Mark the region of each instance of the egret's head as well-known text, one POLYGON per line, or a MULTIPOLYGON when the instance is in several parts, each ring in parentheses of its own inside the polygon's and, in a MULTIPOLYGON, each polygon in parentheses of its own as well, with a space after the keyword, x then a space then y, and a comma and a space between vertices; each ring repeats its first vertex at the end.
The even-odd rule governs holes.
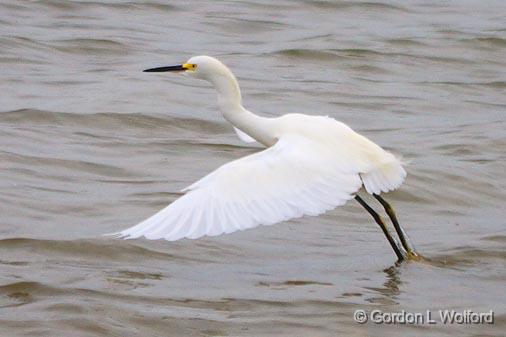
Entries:
POLYGON ((233 76, 228 68, 218 60, 209 56, 201 55, 203 56, 195 56, 191 58, 185 63, 178 65, 154 68, 144 70, 144 72, 184 72, 184 73, 197 78, 211 81, 222 76, 233 76))

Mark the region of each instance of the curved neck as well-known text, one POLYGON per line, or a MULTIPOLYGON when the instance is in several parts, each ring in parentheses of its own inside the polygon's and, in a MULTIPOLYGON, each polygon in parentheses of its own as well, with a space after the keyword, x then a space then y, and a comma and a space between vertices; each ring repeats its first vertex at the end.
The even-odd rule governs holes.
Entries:
POLYGON ((273 132, 270 119, 256 115, 242 107, 242 99, 239 85, 234 75, 229 70, 228 73, 218 75, 211 80, 218 94, 218 104, 224 118, 233 125, 267 147, 275 144, 277 140, 273 132))
POLYGON ((217 91, 218 97, 218 104, 221 111, 224 115, 229 112, 242 108, 242 101, 240 89, 237 81, 234 75, 229 71, 212 78, 211 81, 217 91))

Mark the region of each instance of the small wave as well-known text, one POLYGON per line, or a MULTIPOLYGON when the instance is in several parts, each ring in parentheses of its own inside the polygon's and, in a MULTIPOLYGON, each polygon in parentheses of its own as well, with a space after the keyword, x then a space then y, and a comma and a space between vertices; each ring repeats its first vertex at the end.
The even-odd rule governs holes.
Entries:
POLYGON ((105 176, 115 178, 126 178, 137 177, 134 173, 122 167, 101 163, 79 160, 63 159, 48 157, 35 156, 16 153, 17 152, 4 151, 4 153, 12 162, 23 163, 36 166, 35 165, 47 168, 50 167, 64 168, 72 172, 81 172, 90 174, 94 174, 101 177, 105 176))
POLYGON ((484 249, 476 247, 467 246, 463 246, 452 249, 450 253, 432 257, 431 256, 430 261, 433 265, 441 267, 448 267, 458 269, 462 267, 476 265, 482 265, 496 259, 504 261, 506 260, 506 252, 502 249, 495 249, 488 247, 484 249))
POLYGON ((85 7, 90 7, 94 8, 99 7, 115 9, 125 9, 130 11, 133 9, 153 9, 159 11, 172 11, 179 10, 179 7, 172 4, 147 1, 131 2, 133 1, 123 2, 110 2, 88 1, 76 1, 80 6, 85 7))
POLYGON ((394 11, 409 12, 407 8, 391 4, 379 2, 367 2, 345 1, 329 1, 320 0, 316 1, 303 1, 307 4, 318 8, 329 9, 341 9, 345 10, 349 9, 382 11, 394 11))
POLYGON ((61 10, 79 10, 80 8, 80 4, 69 1, 49 0, 36 0, 38 1, 34 1, 34 4, 40 5, 46 7, 61 10))
MULTIPOLYGON (((152 259, 169 260, 182 259, 182 257, 167 253, 145 248, 125 241, 117 240, 100 239, 92 240, 46 240, 23 238, 9 238, 0 240, 0 250, 7 250, 11 252, 15 250, 20 250, 24 252, 29 251, 42 255, 46 258, 52 256, 61 259, 62 256, 73 258, 79 257, 81 258, 102 260, 107 261, 141 261, 147 258, 152 259)), ((184 260, 189 260, 185 256, 184 260)))
POLYGON ((506 47, 506 39, 497 37, 478 37, 476 38, 464 39, 460 41, 474 45, 479 48, 484 47, 482 46, 497 47, 502 47, 500 48, 506 47))
POLYGON ((15 307, 34 302, 34 299, 31 293, 34 289, 39 288, 40 284, 36 282, 30 282, 23 281, 19 282, 16 282, 3 285, 0 286, 0 294, 6 297, 0 303, 0 308, 15 307))
POLYGON ((385 41, 388 43, 398 46, 417 46, 415 47, 421 46, 425 46, 426 44, 419 41, 407 38, 392 38, 394 39, 389 39, 385 41))
POLYGON ((329 49, 325 50, 320 50, 297 48, 292 49, 286 49, 274 52, 273 54, 278 54, 283 56, 300 58, 310 60, 335 60, 340 57, 361 57, 382 55, 386 55, 385 53, 374 51, 374 50, 358 48, 329 49))
POLYGON ((32 109, 20 109, 0 112, 0 122, 5 123, 20 124, 52 125, 89 127, 101 129, 121 128, 155 129, 168 129, 175 128, 189 130, 198 132, 215 133, 227 132, 231 129, 225 125, 227 124, 193 118, 187 118, 128 113, 109 113, 81 114, 60 112, 32 109))
POLYGON ((101 9, 99 8, 124 9, 130 11, 134 9, 153 9, 159 11, 173 11, 178 9, 178 7, 172 4, 162 3, 150 1, 140 1, 136 2, 132 1, 124 1, 126 2, 118 1, 105 2, 95 1, 73 1, 51 0, 36 0, 33 2, 37 5, 52 9, 70 11, 78 11, 86 8, 101 9))
POLYGON ((252 33, 280 31, 288 25, 276 21, 260 20, 256 20, 240 18, 235 18, 225 17, 220 14, 211 16, 209 17, 215 20, 210 20, 207 24, 229 34, 230 30, 235 32, 251 34, 252 33))
POLYGON ((0 47, 1 45, 3 49, 8 47, 10 48, 21 47, 29 48, 45 46, 43 45, 39 42, 33 39, 27 37, 21 36, 3 36, 5 37, 0 37, 0 47))
POLYGON ((79 54, 91 54, 98 55, 96 54, 107 55, 117 55, 122 54, 128 51, 129 49, 126 45, 116 41, 104 39, 82 38, 76 38, 74 39, 70 39, 54 41, 52 44, 53 48, 57 49, 59 51, 68 53, 79 54))
POLYGON ((505 89, 506 87, 506 81, 493 81, 491 82, 481 83, 478 85, 487 86, 492 88, 501 89, 505 89))
POLYGON ((493 236, 489 236, 482 238, 482 240, 495 242, 502 243, 506 243, 506 235, 491 235, 493 236))
POLYGON ((421 81, 419 82, 415 82, 413 83, 420 84, 438 85, 453 86, 467 87, 474 86, 479 86, 492 88, 497 89, 502 89, 506 88, 506 82, 502 81, 480 82, 466 82, 444 81, 436 81, 438 82, 430 81, 432 82, 425 81, 421 81))
POLYGON ((151 273, 135 271, 123 270, 119 270, 114 273, 114 276, 122 278, 134 279, 147 280, 158 280, 162 279, 163 275, 160 273, 151 273))
POLYGON ((337 55, 331 52, 322 50, 302 49, 296 48, 298 49, 286 49, 275 52, 272 54, 277 54, 282 56, 289 57, 298 58, 308 60, 336 60, 337 55))
POLYGON ((13 293, 28 292, 39 292, 50 288, 52 287, 45 286, 42 284, 38 282, 26 281, 18 281, 20 282, 15 282, 2 285, 0 285, 0 293, 5 294, 13 293))
POLYGON ((365 64, 367 65, 363 65, 351 66, 350 68, 357 71, 366 73, 385 74, 390 72, 384 68, 377 66, 373 65, 369 65, 365 64))
POLYGON ((392 57, 411 59, 422 60, 439 63, 452 63, 467 64, 472 62, 472 61, 460 58, 449 57, 429 55, 421 55, 407 53, 391 52, 383 52, 370 49, 358 48, 346 48, 338 49, 316 50, 295 48, 297 49, 287 49, 276 51, 269 54, 274 55, 279 55, 284 57, 297 58, 304 60, 319 61, 335 61, 341 58, 394 58, 392 57))
POLYGON ((281 288, 297 286, 309 286, 313 285, 320 286, 330 286, 334 285, 332 283, 315 281, 307 280, 286 280, 288 281, 280 282, 259 282, 258 281, 257 286, 266 287, 274 287, 281 288))

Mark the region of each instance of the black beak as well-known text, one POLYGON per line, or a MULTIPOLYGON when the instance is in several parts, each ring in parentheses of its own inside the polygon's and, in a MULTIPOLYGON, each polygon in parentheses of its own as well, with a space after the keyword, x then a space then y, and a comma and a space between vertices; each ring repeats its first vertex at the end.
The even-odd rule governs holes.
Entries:
POLYGON ((182 65, 177 65, 173 66, 169 66, 153 68, 143 70, 143 72, 162 72, 179 71, 183 71, 188 70, 182 65))

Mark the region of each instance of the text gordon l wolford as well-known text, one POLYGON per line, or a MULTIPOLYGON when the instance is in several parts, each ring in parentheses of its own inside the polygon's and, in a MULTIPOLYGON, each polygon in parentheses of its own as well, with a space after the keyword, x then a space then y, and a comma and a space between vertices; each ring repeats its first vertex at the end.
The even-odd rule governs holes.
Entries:
POLYGON ((368 321, 378 324, 456 324, 494 324, 494 314, 493 310, 486 312, 475 312, 471 310, 465 310, 461 311, 446 309, 437 311, 437 313, 428 310, 424 312, 408 312, 404 310, 397 312, 384 312, 380 310, 372 310, 369 314, 364 310, 359 309, 355 311, 354 318, 356 322, 362 324, 368 321))

